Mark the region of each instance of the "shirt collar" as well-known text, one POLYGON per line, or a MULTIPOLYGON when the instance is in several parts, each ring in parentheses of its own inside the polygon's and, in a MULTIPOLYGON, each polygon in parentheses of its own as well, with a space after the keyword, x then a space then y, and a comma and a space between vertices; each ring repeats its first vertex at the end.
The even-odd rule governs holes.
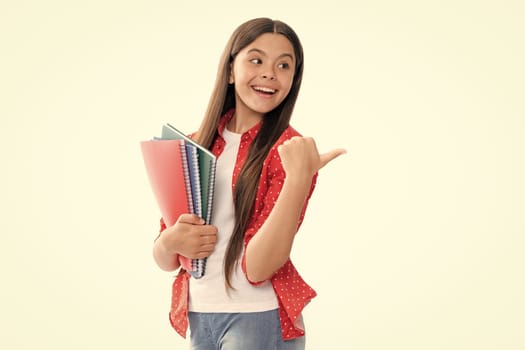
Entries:
MULTIPOLYGON (((222 137, 223 132, 226 127, 227 123, 230 121, 234 114, 235 110, 236 109, 231 109, 225 113, 220 119, 218 125, 217 130, 220 136, 222 137)), ((254 140, 257 135, 261 127, 262 123, 262 121, 261 121, 248 130, 242 134, 242 139, 245 140, 249 139, 250 140, 254 140)))

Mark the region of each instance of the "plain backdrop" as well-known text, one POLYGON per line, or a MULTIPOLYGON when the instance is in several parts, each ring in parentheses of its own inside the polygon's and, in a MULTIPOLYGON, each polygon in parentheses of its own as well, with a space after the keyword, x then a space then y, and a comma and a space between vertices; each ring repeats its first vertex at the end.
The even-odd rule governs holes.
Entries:
POLYGON ((188 344, 169 327, 168 313, 172 274, 159 271, 150 255, 160 216, 146 177, 138 143, 160 133, 161 124, 169 121, 188 133, 198 128, 214 82, 219 57, 232 31, 245 20, 263 16, 284 20, 298 32, 305 50, 305 73, 292 124, 304 134, 315 138, 321 151, 343 146, 350 152, 323 169, 291 256, 302 275, 320 294, 304 311, 308 334, 307 349, 410 350, 525 349, 525 257, 525 207, 524 6, 522 1, 385 1, 177 1, 41 1, 3 1, 0 5, 0 274, 0 349, 188 349, 188 344))

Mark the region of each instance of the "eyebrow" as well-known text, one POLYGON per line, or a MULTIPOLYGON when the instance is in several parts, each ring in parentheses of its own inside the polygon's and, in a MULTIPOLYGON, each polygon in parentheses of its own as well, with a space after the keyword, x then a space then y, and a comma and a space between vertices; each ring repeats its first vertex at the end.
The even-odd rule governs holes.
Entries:
MULTIPOLYGON (((252 48, 246 53, 257 52, 263 55, 267 56, 267 55, 263 50, 256 48, 252 48)), ((294 57, 292 54, 288 53, 285 52, 278 56, 278 58, 288 57, 293 61, 294 61, 294 57)))

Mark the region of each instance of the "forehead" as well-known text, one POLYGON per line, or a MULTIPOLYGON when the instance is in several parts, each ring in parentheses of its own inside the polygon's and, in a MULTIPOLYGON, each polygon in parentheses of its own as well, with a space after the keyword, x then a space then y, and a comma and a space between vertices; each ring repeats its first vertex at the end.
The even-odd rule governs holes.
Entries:
POLYGON ((273 33, 264 33, 258 37, 241 51, 245 53, 255 50, 260 51, 264 54, 271 56, 275 56, 290 55, 294 60, 295 58, 294 49, 292 44, 287 37, 281 34, 273 33))

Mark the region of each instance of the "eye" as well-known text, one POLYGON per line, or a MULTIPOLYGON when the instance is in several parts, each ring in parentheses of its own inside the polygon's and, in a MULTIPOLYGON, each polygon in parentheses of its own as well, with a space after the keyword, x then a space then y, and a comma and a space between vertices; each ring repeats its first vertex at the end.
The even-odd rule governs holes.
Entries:
POLYGON ((262 60, 258 58, 252 58, 254 59, 250 59, 250 62, 254 64, 261 64, 262 62, 262 60))
POLYGON ((277 66, 281 69, 286 70, 290 68, 290 64, 285 62, 283 63, 281 63, 277 66))

